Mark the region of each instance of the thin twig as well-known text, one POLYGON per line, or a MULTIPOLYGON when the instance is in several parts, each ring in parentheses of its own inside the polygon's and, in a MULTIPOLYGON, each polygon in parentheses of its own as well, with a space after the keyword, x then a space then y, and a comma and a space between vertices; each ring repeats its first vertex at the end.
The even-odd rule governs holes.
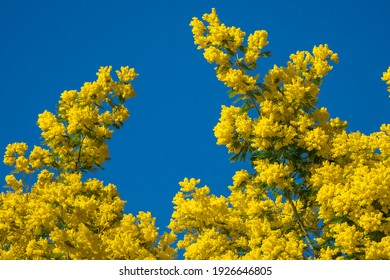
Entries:
POLYGON ((255 109, 259 115, 260 117, 261 113, 260 110, 255 101, 253 97, 250 97, 250 99, 252 102, 255 109))
POLYGON ((85 138, 86 137, 82 137, 78 153, 78 155, 77 159, 75 163, 75 173, 78 169, 78 165, 80 161, 81 156, 81 152, 83 144, 83 142, 85 138))
POLYGON ((290 196, 291 195, 286 195, 288 201, 292 207, 294 214, 298 222, 299 226, 303 233, 306 239, 309 246, 313 253, 314 258, 316 255, 313 245, 309 236, 305 229, 305 227, 296 208, 296 207, 293 202, 290 196))

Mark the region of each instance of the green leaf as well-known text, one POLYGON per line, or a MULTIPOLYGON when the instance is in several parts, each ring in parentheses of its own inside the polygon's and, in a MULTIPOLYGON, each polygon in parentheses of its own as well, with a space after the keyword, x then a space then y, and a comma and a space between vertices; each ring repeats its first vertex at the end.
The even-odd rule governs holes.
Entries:
POLYGON ((65 258, 63 257, 67 254, 63 253, 57 253, 53 254, 53 256, 54 260, 61 260, 65 258))
POLYGON ((239 48, 239 49, 242 53, 246 53, 248 48, 245 46, 241 45, 239 48))
POLYGON ((247 101, 246 100, 241 108, 240 112, 243 113, 247 113, 249 110, 253 108, 251 104, 247 101))
POLYGON ((64 243, 68 246, 72 248, 77 248, 69 241, 65 241, 64 243))
MULTIPOLYGON (((248 71, 249 70, 253 70, 257 68, 257 63, 255 62, 252 63, 247 66, 248 71)), ((258 75, 260 74, 256 75, 256 76, 260 76, 258 75)), ((259 77, 255 78, 255 79, 259 79, 257 78, 259 77)))
POLYGON ((238 160, 240 156, 240 154, 235 154, 229 158, 230 162, 234 162, 238 161, 238 160))
POLYGON ((380 242, 384 236, 385 238, 386 236, 387 235, 380 231, 373 231, 375 232, 371 232, 367 234, 367 238, 368 237, 372 240, 376 242, 380 242))
POLYGON ((230 50, 231 49, 226 48, 227 53, 231 56, 234 56, 235 53, 230 50))
POLYGON ((228 91, 229 97, 230 98, 234 98, 238 93, 234 90, 232 89, 228 91))
POLYGON ((322 82, 322 78, 318 77, 314 79, 313 82, 316 86, 321 86, 322 82))
POLYGON ((232 102, 233 105, 237 104, 237 103, 246 99, 246 96, 241 94, 239 94, 236 99, 232 102))
POLYGON ((271 56, 271 51, 264 51, 266 52, 261 52, 260 55, 260 57, 266 57, 267 58, 271 56))

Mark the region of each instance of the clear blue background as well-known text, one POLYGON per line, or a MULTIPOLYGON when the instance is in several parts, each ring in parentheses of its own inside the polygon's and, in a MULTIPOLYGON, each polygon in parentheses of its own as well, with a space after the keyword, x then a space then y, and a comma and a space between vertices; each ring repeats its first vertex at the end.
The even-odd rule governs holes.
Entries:
MULTIPOLYGON (((226 94, 227 89, 215 77, 213 66, 207 63, 194 44, 189 24, 193 16, 200 17, 215 7, 222 22, 242 28, 248 34, 257 29, 268 30, 272 58, 259 63, 260 71, 264 72, 274 64, 284 65, 290 54, 300 50, 311 50, 314 45, 326 43, 339 54, 340 62, 324 81, 320 96, 320 106, 327 106, 332 116, 349 121, 349 131, 359 130, 367 134, 378 130, 382 123, 389 123, 388 113, 390 105, 385 83, 380 78, 390 64, 390 2, 386 0, 366 1, 154 1, 60 1, 1 1, 0 8, 0 86, 1 105, 0 116, 0 147, 3 152, 8 143, 20 141, 32 146, 40 143, 40 130, 36 125, 37 115, 46 109, 54 111, 61 92, 68 89, 79 89, 85 81, 94 81, 99 66, 112 65, 115 70, 124 65, 135 67, 140 76, 133 82, 138 96, 128 101, 131 117, 122 129, 114 133, 110 146, 112 160, 103 165, 107 169, 92 175, 106 182, 116 184, 123 199, 127 201, 126 212, 152 211, 161 230, 166 229, 173 209, 172 198, 179 189, 178 182, 185 177, 201 178, 203 184, 209 185, 214 193, 227 195, 232 176, 242 165, 229 163, 226 147, 216 146, 212 128, 218 122, 221 104, 231 104, 226 94)), ((11 168, 0 163, 0 177, 4 178, 11 168)))

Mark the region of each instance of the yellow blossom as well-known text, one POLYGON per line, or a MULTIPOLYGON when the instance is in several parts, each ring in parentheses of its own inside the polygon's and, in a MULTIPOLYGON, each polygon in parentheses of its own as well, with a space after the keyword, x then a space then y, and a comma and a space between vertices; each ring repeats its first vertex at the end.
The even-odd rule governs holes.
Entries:
POLYGON ((253 63, 257 60, 260 54, 262 49, 268 44, 267 38, 268 34, 265 30, 258 30, 248 36, 248 47, 244 57, 245 60, 247 64, 253 63))
POLYGON ((382 80, 386 82, 387 86, 388 85, 387 89, 390 93, 390 66, 385 73, 384 71, 383 73, 382 80))

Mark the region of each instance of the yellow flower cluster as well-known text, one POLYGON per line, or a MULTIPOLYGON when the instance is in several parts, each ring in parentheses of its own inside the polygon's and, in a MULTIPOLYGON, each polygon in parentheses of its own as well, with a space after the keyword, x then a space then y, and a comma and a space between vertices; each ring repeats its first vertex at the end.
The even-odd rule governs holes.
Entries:
MULTIPOLYGON (((212 9, 211 13, 191 20, 195 44, 203 50, 206 61, 217 64, 216 77, 230 89, 230 96, 237 98, 234 106, 222 106, 219 122, 214 128, 217 144, 226 146, 232 161, 248 160, 251 166, 248 170, 242 169, 235 173, 227 196, 214 196, 208 186, 199 187, 200 180, 185 178, 180 184, 180 190, 173 199, 174 209, 169 226, 170 231, 160 235, 150 212, 140 212, 136 215, 123 213, 124 201, 119 198, 116 187, 111 184, 105 185, 97 179, 83 179, 83 174, 103 164, 110 157, 107 142, 111 137, 114 128, 119 128, 130 115, 124 101, 136 95, 131 83, 137 75, 133 68, 123 67, 116 72, 119 81, 113 81, 110 67, 99 68, 96 81, 84 84, 80 91, 72 90, 62 92, 57 114, 46 111, 39 115, 38 121, 45 147, 35 146, 28 155, 28 145, 22 142, 10 144, 5 148, 4 163, 15 168, 5 179, 9 191, 0 193, 0 259, 172 259, 181 248, 186 259, 390 259, 390 124, 383 124, 378 131, 368 135, 358 132, 346 132, 347 122, 331 117, 326 108, 317 108, 317 101, 323 79, 338 61, 338 56, 326 45, 314 46, 311 52, 299 51, 291 55, 285 67, 274 65, 259 82, 259 75, 250 74, 256 69, 258 58, 270 56, 263 48, 268 44, 266 31, 260 30, 250 34, 245 44, 245 33, 239 28, 226 26, 220 22, 216 10, 212 9), (27 184, 26 176, 38 179, 31 185, 27 184), (177 235, 182 236, 173 247, 177 235)), ((390 91, 390 67, 382 76, 390 91)))
POLYGON ((7 165, 11 166, 15 165, 15 172, 23 172, 27 174, 31 173, 35 170, 40 168, 43 166, 50 166, 52 160, 49 155, 51 155, 49 151, 39 146, 35 146, 28 157, 25 157, 25 153, 28 149, 27 143, 14 143, 7 145, 5 153, 3 162, 7 165))
POLYGON ((130 115, 124 104, 125 100, 136 95, 130 83, 137 75, 133 68, 123 67, 116 72, 120 82, 114 82, 110 75, 111 67, 102 67, 97 74, 97 81, 90 83, 85 83, 79 92, 74 90, 62 92, 57 115, 47 111, 39 115, 38 124, 42 131, 42 136, 48 149, 36 145, 27 157, 28 147, 26 143, 15 143, 7 145, 4 157, 4 163, 15 168, 14 172, 4 178, 10 191, 0 193, 0 259, 172 259, 177 252, 171 245, 177 237, 172 233, 158 234, 158 229, 155 225, 155 220, 149 212, 141 212, 136 216, 123 214, 124 202, 118 195, 116 187, 111 184, 104 186, 102 182, 96 179, 83 180, 82 172, 92 171, 95 166, 100 167, 104 161, 108 159, 108 151, 106 140, 110 139, 113 132, 112 127, 119 128, 130 115), (36 181, 32 186, 28 185, 26 175, 38 172, 36 181))
POLYGON ((51 171, 43 170, 38 174, 38 179, 29 193, 19 194, 15 192, 1 193, 0 198, 0 230, 1 242, 0 259, 162 259, 170 259, 176 252, 169 246, 173 241, 175 236, 165 234, 163 238, 158 238, 158 230, 154 225, 155 221, 149 213, 140 212, 137 217, 122 214, 124 203, 119 197, 115 186, 111 184, 103 186, 102 182, 95 179, 89 179, 85 183, 81 182, 82 173, 63 173, 56 179, 51 171))
POLYGON ((248 40, 248 45, 247 50, 244 57, 246 63, 251 64, 255 63, 258 58, 259 58, 261 49, 263 49, 268 43, 267 39, 268 33, 264 30, 256 30, 254 33, 249 35, 248 40))
POLYGON ((28 148, 27 144, 22 142, 23 143, 15 143, 7 145, 5 153, 3 162, 9 166, 16 165, 19 170, 22 171, 29 172, 28 167, 28 159, 24 157, 25 152, 29 149, 28 148))
POLYGON ((63 169, 76 171, 87 169, 95 166, 101 167, 102 163, 109 158, 108 149, 107 145, 105 141, 111 138, 113 131, 111 127, 119 128, 129 116, 129 112, 123 103, 126 99, 136 96, 134 90, 130 83, 137 75, 133 68, 121 67, 121 71, 116 71, 119 81, 115 83, 110 75, 112 67, 101 67, 97 74, 98 77, 96 81, 91 83, 85 83, 79 92, 74 90, 62 92, 60 103, 58 105, 59 111, 57 116, 50 112, 46 111, 38 116, 38 124, 42 131, 42 136, 47 144, 53 152, 61 156, 61 162, 57 162, 63 169))
POLYGON ((385 81, 388 86, 387 90, 390 92, 390 67, 389 67, 386 72, 383 73, 382 80, 385 81))
POLYGON ((302 255, 305 248, 305 244, 296 233, 291 208, 279 198, 275 202, 268 198, 261 189, 256 186, 246 171, 238 171, 235 176, 234 185, 229 188, 233 191, 229 197, 211 195, 208 186, 197 187, 201 180, 187 179, 180 183, 182 189, 174 198, 175 209, 169 227, 176 233, 186 232, 184 238, 178 242, 178 249, 185 249, 184 255, 186 259, 302 259, 302 255), (245 181, 245 192, 241 192, 239 185, 245 181), (279 220, 279 212, 283 216, 283 220, 279 220))
MULTIPOLYGON (((265 76, 263 82, 258 82, 258 76, 253 77, 249 72, 255 69, 259 57, 267 55, 260 50, 268 44, 266 31, 257 31, 249 36, 247 45, 243 45, 244 40, 228 39, 221 30, 227 30, 213 9, 211 14, 204 14, 203 19, 208 25, 196 18, 192 20, 194 39, 199 49, 204 49, 204 56, 209 63, 216 63, 217 78, 230 88, 233 97, 238 93, 241 106, 222 106, 221 116, 214 130, 218 145, 225 145, 232 156, 232 160, 249 159, 253 169, 238 171, 233 177, 233 186, 229 187, 232 193, 227 197, 211 195, 209 187, 198 188, 199 180, 183 180, 180 191, 174 198, 175 209, 170 226, 174 233, 184 233, 183 239, 178 242, 178 249, 185 249, 185 258, 191 259, 390 259, 390 181, 390 125, 382 125, 380 131, 367 135, 357 132, 346 132, 347 123, 337 118, 331 118, 326 108, 317 108, 317 101, 323 79, 332 68, 331 62, 338 62, 338 56, 325 45, 315 46, 311 52, 299 51, 291 55, 285 67, 274 66, 265 76)), ((381 77, 389 86, 390 68, 381 77)))
POLYGON ((291 182, 293 181, 290 176, 289 167, 280 163, 274 162, 276 163, 270 163, 269 160, 259 160, 254 162, 255 166, 254 168, 258 174, 257 179, 261 182, 263 182, 270 186, 274 185, 281 189, 286 189, 291 188, 291 182))
POLYGON ((389 259, 390 255, 385 253, 387 249, 382 252, 375 252, 375 248, 382 248, 388 241, 384 238, 390 235, 389 218, 390 205, 388 179, 390 172, 388 157, 377 153, 378 143, 384 140, 375 133, 368 137, 361 134, 350 135, 353 136, 344 138, 347 143, 338 143, 337 147, 340 164, 325 162, 316 170, 311 179, 313 187, 319 189, 316 199, 320 206, 319 214, 326 225, 323 237, 334 241, 337 248, 333 255, 340 254, 344 259, 353 256, 357 258, 374 258, 389 259))
POLYGON ((241 148, 242 143, 249 140, 252 130, 252 122, 250 117, 244 112, 240 112, 240 108, 232 106, 228 107, 222 106, 220 121, 214 128, 214 133, 217 139, 217 144, 222 145, 226 145, 230 153, 231 152, 235 152, 241 148))
POLYGON ((204 49, 204 57, 208 62, 217 64, 216 70, 218 79, 238 93, 243 94, 257 89, 256 83, 258 78, 247 74, 242 67, 252 67, 256 60, 261 54, 262 48, 268 44, 267 39, 267 32, 263 30, 256 31, 248 36, 248 47, 244 49, 242 46, 246 34, 240 28, 232 27, 228 27, 220 23, 214 7, 211 13, 203 15, 204 22, 195 17, 192 20, 190 24, 194 37, 194 42, 198 45, 198 49, 204 49), (244 56, 240 58, 231 56, 240 50, 243 52, 244 56), (206 22, 207 26, 203 23, 206 22))
POLYGON ((249 109, 256 109, 259 114, 259 118, 248 118, 244 109, 237 107, 222 107, 220 122, 214 128, 217 144, 227 146, 229 152, 238 154, 246 145, 246 150, 250 149, 265 150, 272 148, 279 150, 295 145, 308 152, 315 151, 321 156, 326 157, 331 153, 330 139, 342 132, 346 126, 346 122, 330 118, 325 108, 315 108, 320 85, 323 78, 332 68, 330 61, 338 62, 337 54, 333 53, 326 44, 313 47, 312 53, 301 51, 291 55, 286 67, 279 67, 275 65, 264 78, 264 83, 257 83, 258 75, 254 77, 247 72, 252 69, 249 65, 256 65, 256 61, 260 56, 262 48, 267 45, 267 31, 259 30, 250 35, 248 39, 248 45, 238 45, 233 49, 210 35, 211 29, 221 25, 214 8, 211 14, 206 14, 202 17, 209 25, 205 26, 203 22, 196 18, 191 21, 195 42, 201 49, 205 49, 205 57, 208 62, 217 62, 217 78, 231 88, 233 92, 241 94, 249 109), (238 50, 243 50, 245 63, 240 59, 238 50), (205 43, 200 45, 200 41, 205 43))
POLYGON ((223 24, 221 24, 216 13, 216 10, 213 8, 211 13, 203 15, 202 19, 210 25, 206 27, 198 18, 193 18, 190 24, 193 28, 194 40, 199 45, 199 49, 207 47, 211 45, 215 46, 219 48, 226 47, 234 53, 241 45, 244 39, 245 33, 241 31, 241 29, 234 27, 227 27, 223 24), (208 34, 204 37, 204 33, 208 34))
POLYGON ((240 94, 244 94, 248 92, 256 89, 256 78, 245 74, 244 70, 238 69, 229 68, 227 69, 223 68, 219 68, 217 76, 218 80, 223 81, 226 86, 230 87, 235 91, 240 94))

